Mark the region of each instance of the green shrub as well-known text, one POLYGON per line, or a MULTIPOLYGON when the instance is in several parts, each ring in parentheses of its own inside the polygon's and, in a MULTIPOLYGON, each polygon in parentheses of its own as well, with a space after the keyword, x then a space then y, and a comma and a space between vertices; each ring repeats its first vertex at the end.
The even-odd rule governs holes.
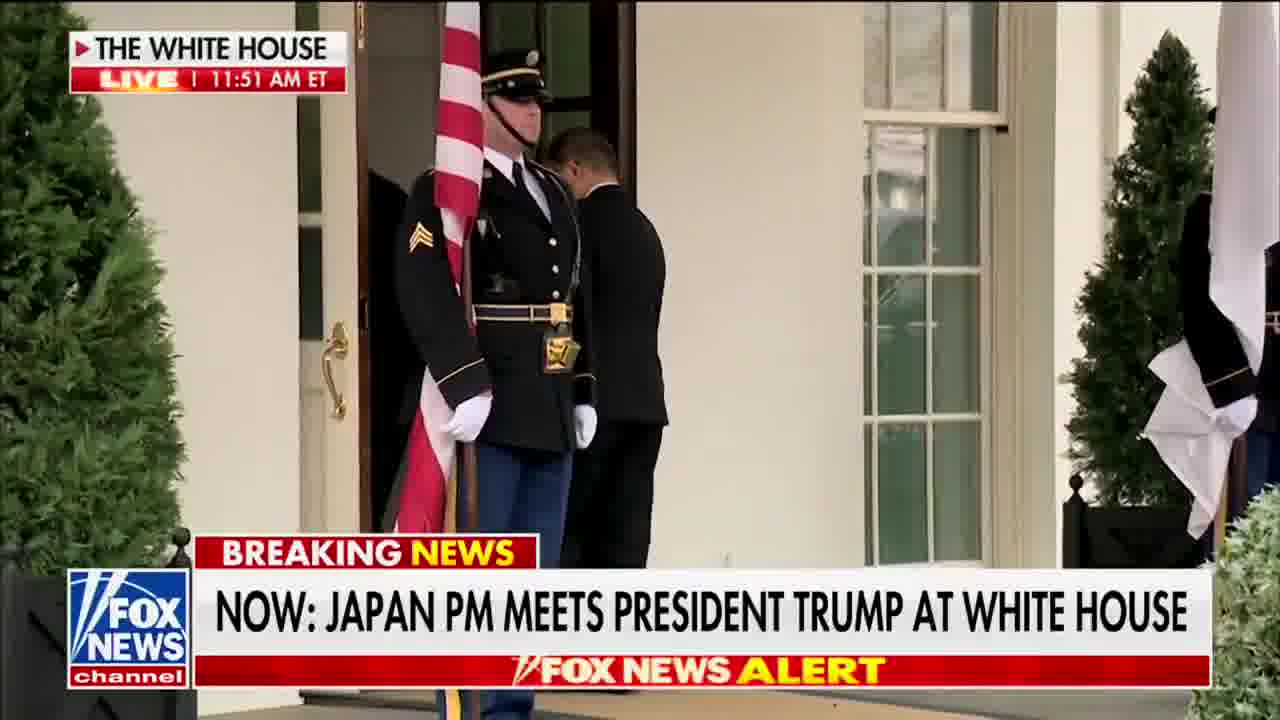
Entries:
POLYGON ((1269 489, 1251 502, 1247 513, 1227 532, 1226 541, 1217 558, 1215 572, 1215 612, 1213 690, 1196 691, 1189 716, 1195 720, 1274 720, 1280 717, 1280 491, 1269 489))
POLYGON ((27 570, 42 575, 57 574, 72 566, 138 566, 155 564, 164 555, 180 515, 175 488, 185 450, 179 433, 174 360, 166 309, 156 293, 162 275, 137 203, 116 167, 111 138, 95 99, 68 95, 68 32, 85 29, 85 23, 62 3, 0 3, 0 176, 0 490, 0 543, 25 545, 27 570))

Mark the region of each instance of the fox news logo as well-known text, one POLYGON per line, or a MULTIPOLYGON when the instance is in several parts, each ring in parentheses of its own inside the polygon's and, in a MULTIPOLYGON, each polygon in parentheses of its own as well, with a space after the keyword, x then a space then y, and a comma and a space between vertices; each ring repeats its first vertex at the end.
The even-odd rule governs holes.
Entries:
POLYGON ((70 569, 67 574, 68 688, 188 688, 189 662, 189 577, 187 569, 70 569))

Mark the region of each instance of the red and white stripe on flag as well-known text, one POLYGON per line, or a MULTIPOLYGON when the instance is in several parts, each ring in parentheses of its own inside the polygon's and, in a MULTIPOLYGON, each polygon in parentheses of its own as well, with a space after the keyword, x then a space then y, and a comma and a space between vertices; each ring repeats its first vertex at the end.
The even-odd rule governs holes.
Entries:
MULTIPOLYGON (((463 248, 478 214, 483 163, 483 122, 481 110, 481 82, 480 7, 478 2, 446 2, 438 106, 434 182, 436 206, 440 209, 450 265, 456 289, 461 293, 463 248)), ((428 368, 424 373, 419 408, 409 437, 402 495, 396 522, 396 532, 441 532, 444 528, 446 480, 455 468, 455 441, 441 430, 452 414, 428 368)))

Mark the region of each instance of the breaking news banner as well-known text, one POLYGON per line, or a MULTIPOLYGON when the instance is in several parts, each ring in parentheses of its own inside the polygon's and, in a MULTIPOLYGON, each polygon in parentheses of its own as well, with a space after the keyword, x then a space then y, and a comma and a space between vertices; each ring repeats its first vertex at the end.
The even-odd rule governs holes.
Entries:
MULTIPOLYGON (((537 569, 537 539, 529 536, 387 535, 201 536, 195 539, 189 646, 194 687, 542 688, 865 687, 994 688, 1205 688, 1212 682, 1211 574, 1208 570, 1106 571, 945 569, 588 571, 537 569)), ((133 608, 147 603, 140 593, 108 604, 111 623, 89 622, 90 632, 143 633, 157 627, 157 611, 133 608)), ((119 645, 102 638, 92 647, 126 651, 146 638, 136 637, 119 645)), ((173 596, 136 581, 169 606, 173 596)), ((140 662, 159 662, 150 651, 140 662)))
POLYGON ((348 93, 349 42, 347 33, 294 31, 262 32, 176 31, 162 32, 75 32, 69 34, 69 87, 71 94, 172 94, 176 93, 325 95, 348 93))

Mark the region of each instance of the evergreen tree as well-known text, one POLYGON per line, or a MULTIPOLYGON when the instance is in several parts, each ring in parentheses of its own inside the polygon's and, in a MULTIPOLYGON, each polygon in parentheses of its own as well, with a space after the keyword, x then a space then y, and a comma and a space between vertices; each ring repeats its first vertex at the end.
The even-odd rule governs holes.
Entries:
POLYGON ((1100 264, 1089 272, 1076 310, 1084 317, 1078 335, 1085 352, 1064 379, 1072 385, 1076 406, 1067 427, 1073 441, 1068 455, 1083 478, 1096 484, 1103 505, 1188 505, 1191 497, 1150 444, 1139 437, 1164 387, 1147 366, 1156 355, 1180 339, 1184 331, 1178 304, 1177 259, 1185 211, 1198 194, 1208 189, 1212 173, 1211 125, 1196 65, 1186 46, 1169 32, 1164 33, 1123 108, 1134 123, 1131 145, 1113 162, 1111 195, 1105 207, 1110 223, 1100 264))
POLYGON ((0 188, 0 543, 25 546, 27 570, 42 575, 57 574, 72 566, 146 566, 160 562, 180 516, 175 488, 185 451, 179 431, 173 350, 166 310, 156 292, 163 273, 152 254, 150 232, 138 212, 138 204, 115 165, 113 142, 96 99, 68 94, 68 32, 87 27, 64 3, 0 3, 0 188))

